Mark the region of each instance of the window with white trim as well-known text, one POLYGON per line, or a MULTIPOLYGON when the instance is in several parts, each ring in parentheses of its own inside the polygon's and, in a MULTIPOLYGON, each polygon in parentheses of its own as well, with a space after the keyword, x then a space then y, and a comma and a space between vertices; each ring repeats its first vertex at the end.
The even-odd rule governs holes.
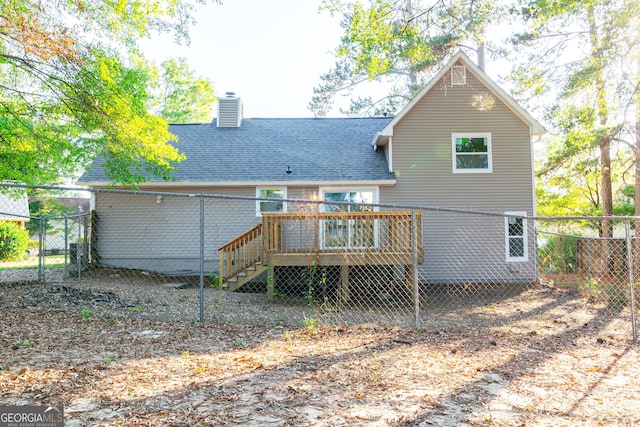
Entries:
POLYGON ((452 133, 453 173, 492 173, 492 152, 491 133, 452 133))
MULTIPOLYGON (((523 217, 505 217, 505 233, 506 255, 506 260, 510 262, 527 261, 528 259, 527 230, 527 220, 523 217)), ((506 212, 507 215, 511 215, 526 216, 526 212, 506 212)))
MULTIPOLYGON (((330 220, 324 220, 321 225, 323 238, 323 246, 326 248, 355 248, 376 247, 377 243, 376 227, 373 221, 361 221, 332 219, 330 220)), ((372 204, 377 203, 378 197, 378 188, 372 189, 321 189, 321 194, 322 198, 325 202, 324 207, 324 212, 370 212, 376 210, 371 206, 365 206, 342 204, 331 204, 326 202, 338 202, 372 204)))
MULTIPOLYGON (((287 208, 287 203, 283 200, 256 200, 256 215, 261 217, 263 212, 286 212, 287 208)), ((260 198, 277 199, 287 199, 287 191, 286 187, 282 188, 269 188, 265 187, 256 189, 256 197, 260 198)))

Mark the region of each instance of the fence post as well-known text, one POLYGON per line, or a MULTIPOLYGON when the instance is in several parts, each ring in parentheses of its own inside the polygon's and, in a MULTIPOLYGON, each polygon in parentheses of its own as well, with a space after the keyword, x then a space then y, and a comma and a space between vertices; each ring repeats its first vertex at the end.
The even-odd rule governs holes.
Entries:
POLYGON ((632 338, 634 342, 637 340, 636 319, 635 316, 635 304, 633 276, 632 247, 631 243, 630 230, 630 223, 629 219, 625 219, 625 235, 626 239, 627 259, 627 265, 629 285, 630 297, 631 322, 632 324, 632 338))
POLYGON ((535 286, 540 285, 539 263, 538 244, 538 231, 536 227, 535 223, 532 224, 533 235, 534 261, 534 271, 535 269, 534 278, 534 282, 535 286))
POLYGON ((201 193, 200 198, 200 288, 199 301, 200 305, 199 310, 199 314, 200 322, 203 323, 204 321, 204 248, 205 234, 204 211, 204 197, 201 193))
POLYGON ((588 281, 590 287, 592 285, 591 276, 591 258, 590 243, 591 239, 587 238, 586 240, 587 246, 587 267, 588 281))
POLYGON ((76 241, 78 251, 76 260, 77 264, 78 281, 80 281, 82 270, 83 261, 86 259, 84 251, 86 247, 85 236, 84 222, 86 217, 83 215, 77 217, 78 237, 76 241))
POLYGON ((417 229, 418 231, 417 221, 416 208, 412 208, 412 243, 413 279, 413 292, 414 304, 415 328, 418 329, 420 324, 419 319, 420 310, 419 305, 418 265, 418 260, 417 229))
POLYGON ((38 280, 43 283, 45 282, 45 273, 44 275, 45 261, 44 257, 45 255, 45 228, 44 219, 42 215, 40 215, 39 220, 39 243, 38 258, 39 262, 38 271, 38 280))
POLYGON ((69 247, 69 243, 68 239, 69 235, 68 214, 65 214, 64 219, 64 247, 63 251, 64 255, 64 279, 69 279, 69 260, 68 253, 69 247))

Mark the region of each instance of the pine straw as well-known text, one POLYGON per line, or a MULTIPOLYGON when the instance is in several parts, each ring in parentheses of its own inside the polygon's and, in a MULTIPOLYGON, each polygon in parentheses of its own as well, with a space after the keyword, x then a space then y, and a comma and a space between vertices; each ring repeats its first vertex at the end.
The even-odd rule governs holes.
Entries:
POLYGON ((253 295, 236 295, 223 300, 210 289, 207 293, 207 318, 204 324, 192 321, 197 317, 197 289, 170 289, 145 277, 132 284, 133 278, 113 278, 61 287, 27 282, 0 285, 3 326, 0 335, 0 402, 12 405, 37 404, 63 404, 67 426, 185 426, 190 425, 417 426, 523 426, 630 426, 640 424, 640 359, 638 344, 630 342, 629 313, 614 313, 557 290, 532 290, 526 295, 480 310, 501 322, 474 324, 475 314, 467 312, 468 318, 453 322, 450 313, 445 323, 427 322, 422 330, 362 325, 316 327, 296 320, 287 324, 274 306, 254 304, 253 295))

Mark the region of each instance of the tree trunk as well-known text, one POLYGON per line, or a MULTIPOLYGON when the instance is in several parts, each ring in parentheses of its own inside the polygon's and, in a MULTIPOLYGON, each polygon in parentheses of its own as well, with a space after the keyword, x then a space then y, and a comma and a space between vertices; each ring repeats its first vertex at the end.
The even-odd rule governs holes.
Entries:
MULTIPOLYGON (((611 139, 607 134, 599 141, 601 169, 601 192, 602 214, 603 218, 601 226, 601 231, 600 235, 603 239, 603 252, 606 262, 606 268, 613 273, 615 269, 615 260, 611 248, 611 239, 613 236, 613 220, 605 218, 613 215, 613 203, 611 177, 611 160, 610 155, 611 143, 611 139)), ((607 94, 605 86, 605 81, 601 71, 602 61, 602 50, 598 32, 598 28, 595 13, 594 6, 590 4, 586 9, 589 26, 589 33, 591 44, 591 55, 596 65, 596 69, 594 79, 594 83, 596 92, 597 114, 597 124, 599 128, 604 128, 608 122, 608 105, 607 94)))
MULTIPOLYGON (((611 142, 609 138, 605 138, 600 144, 601 178, 601 189, 602 217, 608 217, 613 215, 611 173, 611 160, 610 156, 611 142)), ((613 235, 613 225, 611 219, 604 219, 603 222, 601 232, 601 237, 606 238, 611 238, 613 235)))

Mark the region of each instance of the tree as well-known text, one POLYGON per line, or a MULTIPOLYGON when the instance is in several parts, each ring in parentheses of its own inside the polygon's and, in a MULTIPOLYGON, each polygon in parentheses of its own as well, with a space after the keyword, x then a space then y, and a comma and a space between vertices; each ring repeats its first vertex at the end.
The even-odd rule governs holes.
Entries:
MULTIPOLYGON (((26 228, 31 235, 37 235, 40 230, 40 221, 34 218, 62 218, 68 215, 73 215, 78 213, 73 207, 67 206, 60 201, 58 196, 65 196, 65 192, 53 192, 49 190, 29 189, 28 192, 30 197, 29 208, 29 213, 33 220, 26 223, 26 228)), ((51 224, 46 224, 48 230, 52 228, 51 224)))
POLYGON ((342 26, 344 31, 340 46, 335 51, 337 61, 333 69, 321 76, 321 83, 315 90, 309 109, 317 116, 325 116, 332 108, 335 97, 339 95, 351 97, 351 106, 344 113, 355 116, 391 114, 399 109, 421 89, 433 70, 439 68, 455 49, 464 48, 479 52, 479 58, 483 63, 484 47, 483 29, 499 14, 499 8, 490 0, 468 0, 464 1, 444 0, 423 1, 419 0, 372 0, 366 5, 359 0, 353 3, 339 0, 325 0, 323 6, 327 11, 343 14, 342 26), (370 96, 353 98, 358 88, 364 84, 373 81, 388 85, 391 89, 376 99, 370 96))
MULTIPOLYGON (((614 197, 612 182, 612 143, 623 142, 629 147, 635 146, 635 139, 629 131, 628 110, 633 104, 634 84, 637 88, 637 78, 629 78, 628 65, 638 44, 637 29, 638 3, 634 0, 573 0, 563 1, 536 0, 524 2, 522 9, 514 9, 526 20, 526 30, 515 38, 517 55, 513 59, 525 57, 525 61, 516 61, 515 79, 519 84, 521 96, 527 94, 532 101, 546 106, 547 119, 564 141, 553 149, 544 168, 544 172, 567 171, 565 165, 576 160, 590 158, 596 148, 599 165, 598 201, 599 213, 605 216, 613 215, 614 197)), ((612 223, 604 220, 600 232, 602 237, 612 237, 612 223)))
POLYGON ((5 221, 0 221, 0 260, 4 261, 9 260, 18 260, 24 255, 29 243, 29 232, 13 222, 5 221))
POLYGON ((114 2, 105 0, 0 0, 0 180, 16 180, 27 183, 55 182, 62 176, 75 174, 99 154, 104 159, 107 176, 114 182, 132 185, 147 180, 152 174, 169 180, 173 166, 184 157, 169 143, 175 138, 169 133, 166 121, 149 113, 146 108, 148 76, 123 64, 118 58, 125 52, 136 50, 136 39, 149 35, 153 31, 172 31, 178 40, 187 41, 187 27, 192 21, 191 13, 194 6, 189 0, 131 0, 114 2))
MULTIPOLYGON (((567 145, 567 136, 560 135, 548 137, 549 151, 548 156, 536 163, 537 186, 536 190, 537 212, 540 216, 601 216, 602 208, 599 146, 581 147, 573 141, 567 145)), ((630 150, 622 148, 613 152, 612 167, 613 209, 614 215, 624 215, 633 214, 633 195, 634 187, 628 183, 631 160, 630 150)))
POLYGON ((148 73, 151 98, 148 104, 150 110, 170 123, 185 123, 208 122, 212 121, 214 103, 216 99, 212 82, 206 78, 194 76, 194 72, 190 70, 185 58, 171 58, 161 63, 159 70, 156 65, 146 63, 142 58, 134 56, 133 61, 135 66, 144 70, 148 73))

